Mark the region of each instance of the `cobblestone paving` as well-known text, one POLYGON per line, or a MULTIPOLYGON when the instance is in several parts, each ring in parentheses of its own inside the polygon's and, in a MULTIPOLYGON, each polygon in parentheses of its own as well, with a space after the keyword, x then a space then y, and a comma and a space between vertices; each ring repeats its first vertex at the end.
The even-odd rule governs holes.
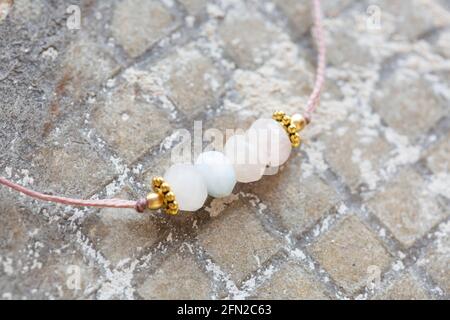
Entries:
MULTIPOLYGON (((170 299, 175 298, 256 299, 449 299, 450 287, 450 116, 450 2, 443 0, 361 0, 325 1, 329 68, 321 105, 312 125, 304 132, 305 142, 278 174, 249 185, 238 185, 230 198, 208 202, 205 211, 168 218, 161 213, 138 214, 132 211, 67 208, 33 201, 0 187, 0 298, 7 299, 170 299)), ((147 193, 150 179, 169 166, 171 151, 178 145, 183 128, 192 132, 194 121, 203 121, 203 128, 245 128, 259 116, 267 116, 277 108, 293 113, 303 107, 314 80, 315 53, 310 34, 310 6, 308 1, 170 0, 66 1, 0 0, 0 174, 44 192, 91 198, 115 197, 138 198, 147 193), (67 11, 73 3, 81 10, 81 28, 69 29, 76 21, 76 11, 67 11)))

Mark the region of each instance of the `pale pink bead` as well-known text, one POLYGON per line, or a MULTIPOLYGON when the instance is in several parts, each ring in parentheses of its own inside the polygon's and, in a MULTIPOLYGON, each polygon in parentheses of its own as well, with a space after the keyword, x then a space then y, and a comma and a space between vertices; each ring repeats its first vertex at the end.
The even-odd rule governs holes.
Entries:
POLYGON ((266 164, 271 167, 277 167, 285 163, 288 159, 292 150, 292 146, 288 135, 280 123, 272 119, 267 119, 263 118, 255 121, 247 132, 250 143, 257 145, 259 155, 262 160, 266 156, 266 164))
POLYGON ((256 145, 250 144, 247 135, 235 135, 230 137, 226 143, 224 148, 224 152, 228 159, 232 162, 236 175, 236 179, 238 182, 247 183, 260 180, 263 175, 266 165, 265 160, 261 161, 258 158, 258 150, 256 145))

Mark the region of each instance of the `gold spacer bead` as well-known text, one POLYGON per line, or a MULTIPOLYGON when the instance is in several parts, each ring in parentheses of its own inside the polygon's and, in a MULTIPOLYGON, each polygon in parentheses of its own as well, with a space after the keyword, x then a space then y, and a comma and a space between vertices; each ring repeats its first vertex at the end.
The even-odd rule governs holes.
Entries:
POLYGON ((170 191, 164 195, 164 200, 167 204, 168 203, 175 201, 175 194, 172 192, 170 191))
POLYGON ((178 210, 179 208, 179 206, 177 202, 175 201, 172 202, 167 205, 168 210, 169 209, 174 210, 178 210))
POLYGON ((283 125, 287 127, 288 126, 291 124, 291 117, 287 115, 285 115, 282 119, 282 121, 280 121, 284 124, 283 125))
POLYGON ((166 213, 172 215, 178 214, 179 208, 178 204, 175 200, 176 198, 175 194, 171 190, 170 185, 161 177, 154 177, 152 180, 152 187, 155 192, 147 194, 147 205, 149 209, 159 209, 164 207, 166 213))
POLYGON ((287 128, 287 132, 290 134, 293 134, 297 132, 297 127, 291 123, 287 128))
POLYGON ((293 125, 295 125, 297 129, 297 131, 299 131, 303 130, 306 126, 307 125, 307 121, 303 115, 299 114, 294 114, 291 119, 293 125))
POLYGON ((290 135, 290 140, 293 147, 299 147, 301 143, 301 137, 297 134, 299 133, 295 133, 295 134, 290 135))
POLYGON ((159 188, 162 184, 163 182, 164 184, 164 179, 161 177, 154 177, 152 180, 152 186, 155 188, 159 188))
POLYGON ((177 215, 178 213, 178 209, 170 209, 168 208, 165 210, 166 214, 171 215, 177 215))
POLYGON ((159 209, 164 205, 164 201, 162 195, 158 193, 149 193, 146 198, 147 198, 147 205, 148 209, 155 210, 159 209))
POLYGON ((165 194, 169 192, 170 192, 170 185, 167 183, 165 182, 161 184, 160 189, 163 194, 165 194))
POLYGON ((281 121, 285 115, 286 114, 282 111, 276 111, 272 114, 274 115, 272 116, 274 120, 279 121, 281 121))

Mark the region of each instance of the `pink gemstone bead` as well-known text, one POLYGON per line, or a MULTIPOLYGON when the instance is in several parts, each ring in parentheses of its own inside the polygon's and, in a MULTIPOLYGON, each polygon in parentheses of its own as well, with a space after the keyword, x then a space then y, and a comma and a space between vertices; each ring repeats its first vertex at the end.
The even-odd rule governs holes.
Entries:
POLYGON ((235 135, 230 137, 226 143, 224 148, 224 152, 228 159, 232 162, 236 175, 236 179, 238 182, 247 183, 260 180, 264 172, 266 164, 266 156, 262 162, 258 157, 258 150, 256 145, 249 143, 248 135, 235 135))
POLYGON ((292 150, 292 146, 288 135, 282 126, 276 120, 263 118, 255 121, 247 132, 250 143, 255 144, 258 149, 258 153, 261 159, 265 159, 266 164, 271 167, 277 167, 285 163, 288 159, 292 150))

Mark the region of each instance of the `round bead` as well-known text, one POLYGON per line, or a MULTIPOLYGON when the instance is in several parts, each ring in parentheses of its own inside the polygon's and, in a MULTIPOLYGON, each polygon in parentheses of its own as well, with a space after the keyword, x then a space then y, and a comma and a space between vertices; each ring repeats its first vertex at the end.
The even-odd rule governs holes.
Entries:
POLYGON ((207 187, 202 177, 192 164, 173 164, 166 172, 163 179, 170 185, 171 189, 175 195, 180 210, 189 211, 195 211, 201 208, 205 203, 207 196, 207 187))
POLYGON ((236 179, 238 182, 247 183, 260 180, 263 175, 265 169, 267 157, 260 159, 259 158, 257 145, 249 143, 248 135, 234 135, 227 140, 224 148, 224 152, 228 159, 232 162, 236 175, 236 179))
POLYGON ((153 210, 154 210, 158 209, 162 207, 164 203, 163 197, 161 194, 157 193, 149 193, 147 196, 147 205, 148 209, 153 210))
POLYGON ((210 195, 217 198, 225 197, 231 194, 236 183, 235 171, 231 162, 223 153, 216 151, 208 151, 200 154, 195 163, 195 167, 202 177, 206 184, 209 196, 210 195))
POLYGON ((266 119, 262 118, 255 121, 247 132, 250 143, 257 145, 259 157, 266 158, 264 163, 270 166, 279 166, 286 162, 291 152, 292 148, 289 137, 281 124, 271 119, 266 119))
POLYGON ((296 126, 297 130, 298 131, 302 130, 307 124, 307 122, 304 116, 300 114, 294 114, 291 118, 291 120, 292 124, 296 126))

